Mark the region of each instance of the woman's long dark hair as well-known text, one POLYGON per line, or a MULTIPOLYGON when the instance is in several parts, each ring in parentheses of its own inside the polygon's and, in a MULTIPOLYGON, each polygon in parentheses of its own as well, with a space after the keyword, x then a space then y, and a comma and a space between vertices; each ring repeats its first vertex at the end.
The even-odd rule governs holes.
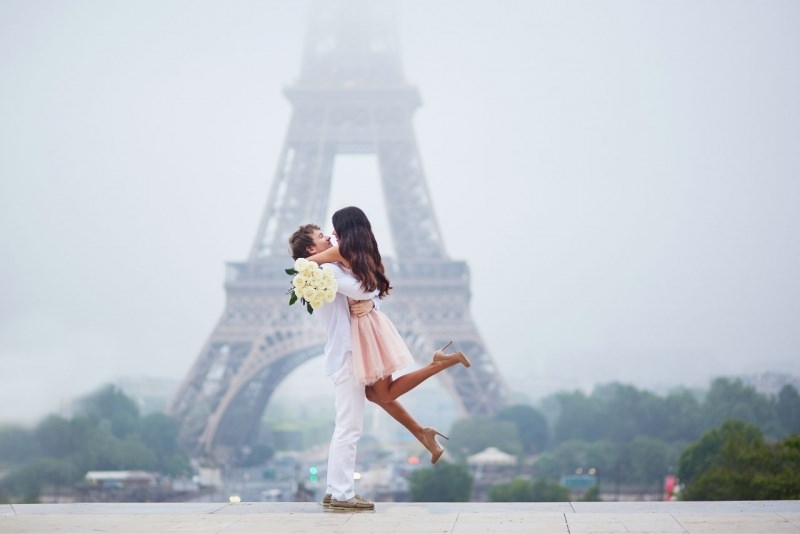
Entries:
POLYGON ((336 233, 340 253, 349 263, 353 274, 365 291, 378 290, 380 299, 388 295, 391 288, 390 283, 384 272, 384 268, 376 239, 373 234, 370 223, 363 211, 356 207, 350 206, 336 211, 332 217, 333 226, 336 233))

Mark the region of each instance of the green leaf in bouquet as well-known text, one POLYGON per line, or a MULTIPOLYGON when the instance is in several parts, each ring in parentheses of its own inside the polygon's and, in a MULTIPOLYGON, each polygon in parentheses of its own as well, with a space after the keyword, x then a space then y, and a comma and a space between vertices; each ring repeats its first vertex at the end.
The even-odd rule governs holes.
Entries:
POLYGON ((292 268, 288 268, 286 269, 285 270, 286 274, 290 275, 294 275, 298 274, 298 271, 296 269, 292 268))
POLYGON ((290 294, 289 305, 293 305, 298 299, 297 296, 294 291, 290 291, 290 294))
POLYGON ((313 314, 313 309, 310 303, 308 302, 306 302, 306 308, 309 314, 313 314))

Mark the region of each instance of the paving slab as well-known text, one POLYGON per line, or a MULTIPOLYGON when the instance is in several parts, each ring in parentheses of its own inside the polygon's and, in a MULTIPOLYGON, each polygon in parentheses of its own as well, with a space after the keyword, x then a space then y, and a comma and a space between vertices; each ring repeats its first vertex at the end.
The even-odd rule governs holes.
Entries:
POLYGON ((111 532, 117 534, 155 532, 176 533, 185 532, 208 533, 269 533, 360 534, 364 533, 465 534, 523 534, 629 534, 682 533, 767 534, 800 533, 800 501, 731 502, 468 503, 376 503, 376 510, 371 512, 334 511, 313 503, 95 503, 0 505, 0 533, 55 533, 111 532))

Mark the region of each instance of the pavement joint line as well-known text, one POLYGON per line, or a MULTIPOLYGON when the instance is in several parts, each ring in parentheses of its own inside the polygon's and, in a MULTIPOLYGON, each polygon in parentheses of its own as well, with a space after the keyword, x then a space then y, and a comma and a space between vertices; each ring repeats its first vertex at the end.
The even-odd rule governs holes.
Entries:
POLYGON ((676 517, 674 513, 669 513, 670 517, 679 525, 682 530, 682 534, 686 534, 689 532, 687 527, 676 517))

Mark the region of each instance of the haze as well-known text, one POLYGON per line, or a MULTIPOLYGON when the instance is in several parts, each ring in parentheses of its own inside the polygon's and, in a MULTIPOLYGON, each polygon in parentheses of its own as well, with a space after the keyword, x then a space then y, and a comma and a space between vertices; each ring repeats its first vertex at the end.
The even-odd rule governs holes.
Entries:
MULTIPOLYGON (((512 389, 534 399, 555 391, 617 380, 648 388, 706 385, 710 377, 770 372, 800 375, 800 242, 800 3, 793 1, 426 1, 398 2, 405 73, 424 98, 414 123, 430 191, 449 256, 467 261, 471 269, 472 314, 487 346, 512 389)), ((295 1, 0 1, 0 421, 29 421, 121 376, 184 377, 224 308, 224 262, 245 259, 264 207, 291 110, 280 91, 299 75, 308 4, 295 1)), ((385 255, 392 250, 373 159, 352 157, 338 160, 330 209, 356 203, 373 218, 385 255)), ((322 379, 321 360, 313 360, 289 379, 302 384, 322 379)))

